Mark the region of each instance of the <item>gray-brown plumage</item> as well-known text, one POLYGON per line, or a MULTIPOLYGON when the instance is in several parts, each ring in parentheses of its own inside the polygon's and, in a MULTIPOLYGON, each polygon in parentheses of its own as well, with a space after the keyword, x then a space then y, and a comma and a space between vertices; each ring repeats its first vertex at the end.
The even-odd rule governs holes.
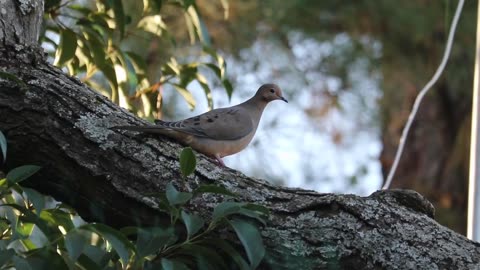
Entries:
POLYGON ((279 100, 287 101, 282 95, 280 88, 274 84, 264 84, 258 90, 254 96, 248 100, 238 105, 232 107, 215 109, 200 115, 183 120, 174 122, 167 122, 159 120, 155 120, 155 125, 149 126, 118 126, 113 128, 149 133, 154 133, 164 135, 172 138, 200 152, 217 159, 220 164, 224 166, 223 157, 237 153, 245 148, 253 138, 259 123, 263 110, 270 101, 279 100))

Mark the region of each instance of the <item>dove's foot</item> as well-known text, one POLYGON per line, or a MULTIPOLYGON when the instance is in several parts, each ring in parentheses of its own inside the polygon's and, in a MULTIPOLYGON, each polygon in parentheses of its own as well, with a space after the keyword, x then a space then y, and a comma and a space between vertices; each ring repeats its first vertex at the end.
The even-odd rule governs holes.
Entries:
POLYGON ((223 161, 221 157, 219 156, 215 156, 215 158, 221 167, 226 167, 226 166, 223 161))

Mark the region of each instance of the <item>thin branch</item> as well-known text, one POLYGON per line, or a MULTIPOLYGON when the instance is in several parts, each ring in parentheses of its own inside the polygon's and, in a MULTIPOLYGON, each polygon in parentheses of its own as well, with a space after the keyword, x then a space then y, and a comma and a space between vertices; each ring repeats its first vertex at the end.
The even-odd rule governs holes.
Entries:
POLYGON ((454 37, 456 30, 457 24, 464 4, 464 0, 460 0, 457 7, 452 23, 447 41, 445 50, 442 61, 438 67, 433 77, 425 86, 420 92, 416 98, 411 112, 404 128, 400 139, 399 144, 392 167, 388 174, 387 179, 382 189, 388 189, 392 181, 394 175, 396 171, 402 154, 405 146, 407 137, 412 124, 421 103, 424 97, 434 84, 435 84, 442 73, 446 65, 448 59, 450 55, 454 37))

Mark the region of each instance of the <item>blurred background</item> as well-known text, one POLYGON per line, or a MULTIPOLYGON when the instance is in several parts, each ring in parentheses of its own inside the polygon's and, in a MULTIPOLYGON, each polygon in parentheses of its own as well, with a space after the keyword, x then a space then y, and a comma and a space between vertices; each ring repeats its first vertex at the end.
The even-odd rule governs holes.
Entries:
MULTIPOLYGON (((225 159, 226 165, 250 176, 262 178, 278 185, 311 189, 321 192, 350 193, 366 196, 379 189, 392 163, 402 129, 418 92, 432 76, 440 62, 457 1, 448 0, 386 1, 284 0, 245 1, 209 0, 183 1, 125 1, 123 22, 113 7, 111 17, 115 17, 113 30, 89 32, 86 26, 106 27, 94 16, 88 15, 80 6, 100 11, 109 5, 93 1, 71 1, 79 6, 68 9, 47 9, 47 23, 44 46, 52 55, 52 60, 116 102, 142 117, 149 119, 179 120, 214 108, 235 105, 251 97, 261 84, 271 82, 280 85, 289 103, 273 102, 267 107, 254 140, 245 151, 225 159), (103 76, 87 62, 97 61, 92 36, 100 35, 98 42, 108 44, 110 38, 119 44, 110 51, 128 51, 128 55, 111 57, 113 72, 96 63, 103 76), (65 44, 69 41, 68 31, 58 29, 59 23, 78 33, 82 32, 85 40, 77 37, 76 55, 67 61, 63 58, 56 41, 65 44), (79 13, 89 18, 81 24, 76 20, 79 13), (92 57, 86 57, 88 47, 92 52, 92 57), (116 60, 123 58, 128 59, 128 64, 116 60), (118 28, 120 22, 125 24, 124 30, 118 28)), ((467 1, 461 16, 450 59, 443 75, 424 101, 412 129, 392 187, 413 189, 425 196, 435 205, 439 222, 465 235, 466 221, 469 132, 475 46, 476 1, 467 1)))

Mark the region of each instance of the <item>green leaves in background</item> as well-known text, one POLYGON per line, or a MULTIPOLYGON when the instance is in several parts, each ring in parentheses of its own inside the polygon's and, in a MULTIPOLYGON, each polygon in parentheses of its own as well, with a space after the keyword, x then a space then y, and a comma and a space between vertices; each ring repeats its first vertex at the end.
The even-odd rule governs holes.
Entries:
POLYGON ((112 7, 114 16, 116 29, 118 29, 120 33, 120 39, 123 39, 124 36, 127 19, 124 10, 123 6, 122 1, 120 1, 108 0, 109 5, 112 7))
POLYGON ((137 228, 137 234, 136 247, 138 256, 143 257, 151 255, 156 253, 163 248, 176 242, 178 238, 173 227, 164 228, 158 227, 154 227, 150 228, 137 228))
POLYGON ((135 246, 129 241, 127 237, 120 232, 110 227, 103 224, 97 223, 92 223, 80 227, 81 229, 86 230, 97 233, 110 243, 113 248, 119 256, 124 268, 128 264, 131 253, 135 253, 135 246))
POLYGON ((37 215, 41 215, 40 214, 45 207, 46 205, 45 196, 33 189, 23 187, 23 191, 28 199, 33 205, 33 207, 36 211, 37 215))
POLYGON ((165 270, 186 270, 190 269, 184 263, 177 261, 171 260, 164 258, 162 258, 161 263, 162 269, 165 270))
POLYGON ((26 207, 4 202, 12 202, 13 195, 1 193, 0 198, 4 203, 2 207, 3 211, 0 217, 0 226, 5 233, 1 245, 6 245, 16 241, 22 243, 22 249, 0 250, 0 267, 25 267, 34 269, 40 265, 44 268, 66 269, 74 264, 85 269, 104 269, 107 265, 125 268, 129 266, 133 269, 156 269, 160 266, 175 269, 254 269, 261 261, 265 252, 258 227, 251 217, 266 218, 263 214, 267 212, 264 207, 242 202, 224 202, 215 207, 212 220, 208 225, 202 217, 181 208, 196 195, 207 193, 231 196, 232 192, 227 192, 224 188, 205 185, 192 192, 178 192, 171 183, 167 187, 165 197, 171 206, 167 213, 171 216, 171 224, 147 228, 131 227, 120 230, 98 223, 75 225, 70 211, 59 208, 47 208, 46 200, 35 190, 16 185, 15 191, 24 193, 26 207), (242 257, 241 252, 237 251, 234 243, 222 238, 216 233, 227 225, 231 226, 241 242, 249 263, 242 257), (178 229, 177 214, 185 227, 186 235, 178 229), (46 236, 42 244, 38 244, 38 234, 46 236), (10 224, 17 224, 14 228, 9 229, 10 224), (67 251, 60 256, 58 250, 67 251), (2 220, 10 221, 2 225, 2 220), (8 211, 11 208, 19 212, 8 211))
POLYGON ((168 201, 171 206, 179 205, 183 205, 191 199, 193 195, 191 193, 185 192, 180 192, 174 187, 172 183, 168 183, 166 189, 166 197, 168 201))
POLYGON ((7 142, 5 137, 3 133, 0 130, 0 151, 2 154, 2 162, 5 163, 7 155, 7 142))
POLYGON ((182 210, 181 215, 182 219, 186 227, 188 235, 189 238, 196 234, 204 225, 205 224, 204 220, 200 217, 196 215, 192 215, 182 210))
POLYGON ((247 221, 239 219, 234 219, 228 222, 232 226, 241 242, 249 259, 251 268, 254 269, 259 265, 265 254, 265 250, 262 239, 257 227, 247 221))
POLYGON ((67 62, 73 59, 74 58, 77 47, 77 38, 76 33, 69 29, 61 29, 60 32, 60 42, 55 56, 54 65, 58 66, 62 66, 67 62))
POLYGON ((180 168, 183 178, 187 177, 195 171, 196 163, 196 158, 194 153, 191 147, 186 147, 181 150, 179 161, 180 159, 180 168))
MULTIPOLYGON (((41 38, 44 43, 50 45, 44 47, 50 48, 49 55, 54 58, 54 65, 67 68, 70 74, 79 76, 83 81, 121 106, 133 111, 141 117, 152 118, 161 116, 162 102, 154 102, 162 99, 162 94, 159 90, 168 85, 184 98, 191 110, 195 107, 196 102, 189 89, 191 83, 197 81, 204 92, 209 109, 213 109, 213 102, 210 79, 203 72, 208 70, 199 67, 209 68, 221 83, 230 97, 233 89, 225 74, 226 66, 224 59, 212 48, 210 35, 194 1, 177 1, 143 0, 143 9, 133 8, 139 5, 124 1, 104 0, 96 1, 94 5, 81 5, 77 3, 62 3, 57 0, 47 0, 45 6, 47 31, 41 38), (191 44, 199 44, 204 48, 198 60, 210 56, 209 62, 192 59, 184 63, 178 64, 177 58, 182 59, 174 55, 177 45, 175 38, 182 34, 172 33, 165 19, 174 15, 180 15, 186 22, 183 27, 185 34, 189 36, 191 44), (146 60, 153 52, 137 49, 151 46, 149 42, 153 44, 162 44, 161 56, 164 62, 158 63, 146 60), (161 67, 162 73, 158 74, 158 67, 161 67), (65 16, 70 20, 59 20, 65 16)), ((173 22, 174 31, 183 30, 173 22)), ((226 0, 221 0, 222 7, 227 8, 226 0)))
POLYGON ((76 261, 84 251, 86 246, 89 244, 89 240, 85 234, 84 234, 79 230, 72 230, 67 234, 65 236, 65 247, 72 261, 76 261))
POLYGON ((8 249, 0 250, 0 267, 4 266, 8 261, 12 259, 12 258, 15 254, 15 250, 10 248, 8 249))
POLYGON ((161 37, 164 33, 168 31, 166 25, 163 21, 162 16, 157 14, 157 15, 146 16, 144 17, 138 22, 137 27, 156 36, 161 37))
POLYGON ((16 168, 12 170, 7 174, 6 178, 8 183, 11 185, 18 183, 26 179, 36 173, 41 168, 40 166, 32 165, 25 165, 16 168))

